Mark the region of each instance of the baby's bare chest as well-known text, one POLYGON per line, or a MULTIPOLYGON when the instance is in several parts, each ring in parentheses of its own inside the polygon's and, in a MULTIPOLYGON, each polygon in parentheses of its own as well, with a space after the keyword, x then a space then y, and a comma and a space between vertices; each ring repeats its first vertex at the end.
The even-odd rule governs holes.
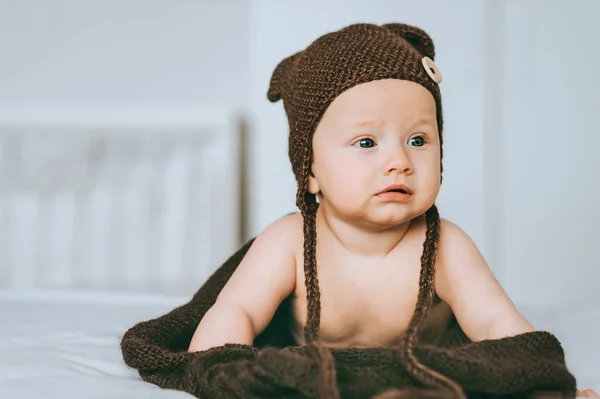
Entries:
MULTIPOLYGON (((393 345, 401 338, 413 314, 418 292, 420 263, 419 259, 407 254, 391 257, 380 262, 364 262, 349 257, 339 258, 325 254, 317 258, 321 308, 320 337, 327 345, 334 347, 357 346, 361 347, 393 345)), ((301 332, 306 322, 307 301, 303 270, 300 266, 297 276, 297 285, 293 308, 297 325, 296 338, 300 339, 301 332)))

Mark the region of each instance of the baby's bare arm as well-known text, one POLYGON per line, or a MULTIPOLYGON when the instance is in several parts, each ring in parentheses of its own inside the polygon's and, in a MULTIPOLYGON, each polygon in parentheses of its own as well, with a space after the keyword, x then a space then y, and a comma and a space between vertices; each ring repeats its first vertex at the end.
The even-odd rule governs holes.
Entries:
POLYGON ((436 265, 436 288, 441 299, 448 303, 452 309, 462 329, 469 338, 474 341, 489 339, 496 339, 532 331, 535 329, 526 318, 521 315, 495 277, 474 243, 466 233, 453 223, 446 221, 442 221, 438 254, 436 265))
POLYGON ((205 315, 199 324, 191 341, 189 351, 200 351, 230 343, 251 345, 257 335, 266 328, 282 301, 292 293, 295 287, 296 273, 294 250, 295 241, 298 237, 297 224, 293 216, 287 216, 275 222, 258 236, 233 274, 222 290, 215 303, 205 315))

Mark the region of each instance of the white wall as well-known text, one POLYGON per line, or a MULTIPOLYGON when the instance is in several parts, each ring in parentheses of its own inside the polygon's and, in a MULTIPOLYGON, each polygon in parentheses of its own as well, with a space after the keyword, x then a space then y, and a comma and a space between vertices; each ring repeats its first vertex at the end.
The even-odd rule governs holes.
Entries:
POLYGON ((59 107, 182 106, 186 107, 221 104, 238 106, 244 104, 248 86, 247 72, 245 66, 250 56, 247 40, 249 25, 248 14, 251 4, 243 0, 211 1, 169 0, 106 0, 102 1, 80 0, 0 0, 0 107, 59 107))
POLYGON ((600 304, 600 270, 597 253, 600 242, 600 211, 596 203, 600 195, 599 158, 600 134, 597 117, 600 107, 600 81, 598 77, 600 28, 596 19, 600 13, 600 1, 582 0, 567 3, 563 1, 511 1, 506 2, 503 59, 504 81, 501 148, 503 180, 502 202, 504 225, 499 251, 505 255, 502 261, 507 289, 515 301, 530 303, 591 302, 600 304))
POLYGON ((295 210, 295 184, 287 156, 287 126, 281 103, 271 104, 266 98, 270 75, 280 59, 306 46, 319 35, 353 22, 406 22, 424 27, 432 36, 437 48, 437 62, 446 78, 442 84, 445 117, 444 182, 439 202, 442 215, 458 223, 472 236, 513 298, 522 304, 600 299, 594 288, 600 278, 600 268, 594 265, 600 213, 593 205, 600 189, 594 167, 600 166, 594 152, 599 143, 593 116, 599 104, 596 68, 600 61, 594 37, 600 37, 600 29, 593 18, 600 13, 600 3, 594 0, 564 1, 434 1, 382 0, 375 2, 309 0, 295 3, 267 0, 192 1, 110 0, 99 2, 75 0, 0 0, 0 114, 14 108, 57 107, 178 107, 228 105, 241 108, 250 119, 249 234, 254 235, 279 216, 295 210))

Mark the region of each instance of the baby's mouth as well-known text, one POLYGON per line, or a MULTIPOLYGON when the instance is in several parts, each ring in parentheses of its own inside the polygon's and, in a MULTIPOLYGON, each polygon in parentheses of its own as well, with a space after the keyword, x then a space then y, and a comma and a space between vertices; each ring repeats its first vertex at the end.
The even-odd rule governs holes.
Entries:
POLYGON ((388 193, 399 193, 408 195, 412 195, 413 193, 411 189, 407 186, 403 184, 397 184, 388 187, 379 194, 388 193))
POLYGON ((384 192, 396 192, 404 194, 408 194, 409 193, 405 190, 403 189, 390 189, 392 190, 388 190, 384 192))

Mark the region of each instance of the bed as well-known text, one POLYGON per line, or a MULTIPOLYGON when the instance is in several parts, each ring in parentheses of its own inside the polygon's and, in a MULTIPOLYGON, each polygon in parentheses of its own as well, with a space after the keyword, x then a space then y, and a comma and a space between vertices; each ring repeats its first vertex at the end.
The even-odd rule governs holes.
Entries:
POLYGON ((160 315, 190 296, 223 261, 242 244, 242 216, 243 132, 241 115, 234 109, 213 107, 185 109, 159 108, 143 109, 122 107, 117 109, 58 108, 1 109, 0 118, 0 398, 23 399, 45 397, 181 398, 187 396, 180 392, 166 392, 140 381, 137 374, 124 366, 119 349, 120 336, 136 322, 160 315))
MULTIPOLYGON (((5 292, 0 295, 0 312, 3 326, 0 330, 0 398, 31 399, 39 397, 137 399, 174 399, 193 398, 186 393, 160 389, 141 380, 135 371, 128 368, 123 364, 119 344, 124 331, 138 321, 145 320, 161 315, 189 298, 160 295, 53 291, 41 292, 5 292)), ((567 361, 580 382, 582 388, 594 389, 600 393, 600 355, 598 336, 600 329, 600 310, 591 307, 587 309, 523 309, 524 313, 531 319, 538 328, 547 328, 556 333, 562 341, 567 354, 567 361)))
MULTIPOLYGON (((115 111, 13 112, 0 118, 0 399, 33 399, 38 397, 136 399, 169 399, 192 398, 183 392, 163 390, 142 381, 137 373, 124 365, 119 346, 122 334, 135 323, 158 316, 185 302, 215 269, 241 244, 240 139, 238 116, 232 110, 122 110, 115 111)), ((552 308, 521 308, 537 328, 554 332, 564 344, 568 363, 583 388, 600 389, 600 306, 552 308)))
POLYGON ((158 316, 180 303, 181 299, 161 295, 100 293, 70 291, 24 292, 0 293, 0 316, 2 320, 0 331, 0 397, 5 399, 66 398, 161 399, 176 399, 189 398, 193 396, 177 391, 163 390, 141 381, 135 370, 128 369, 122 361, 119 343, 123 332, 136 322, 158 316))

